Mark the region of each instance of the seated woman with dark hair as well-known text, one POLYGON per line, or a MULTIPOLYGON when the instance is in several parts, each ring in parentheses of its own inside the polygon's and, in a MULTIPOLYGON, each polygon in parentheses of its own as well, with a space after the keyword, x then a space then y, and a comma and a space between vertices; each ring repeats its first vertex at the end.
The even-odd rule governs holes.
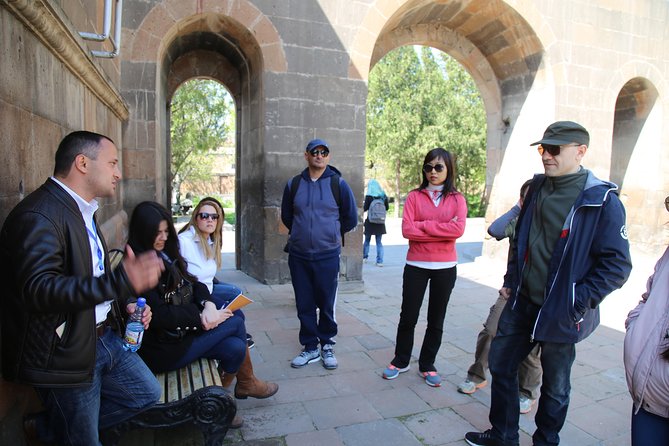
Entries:
MULTIPOLYGON (((235 388, 237 398, 266 398, 277 392, 278 385, 255 379, 246 341, 246 331, 243 318, 226 309, 218 309, 210 299, 209 289, 188 272, 186 262, 179 252, 179 243, 170 213, 160 204, 153 202, 141 202, 134 210, 130 221, 128 242, 136 254, 154 249, 166 264, 158 286, 144 295, 153 312, 151 329, 145 332, 143 346, 138 352, 152 371, 157 372, 176 370, 200 358, 218 359, 224 387, 228 387, 237 375, 239 384, 251 382, 267 391, 261 394, 246 394, 235 388)), ((241 419, 235 419, 237 427, 241 426, 241 419)))

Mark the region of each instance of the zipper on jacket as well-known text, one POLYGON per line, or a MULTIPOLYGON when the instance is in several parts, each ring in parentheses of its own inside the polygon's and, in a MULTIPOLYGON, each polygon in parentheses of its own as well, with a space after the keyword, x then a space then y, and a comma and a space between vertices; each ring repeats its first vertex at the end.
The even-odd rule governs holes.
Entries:
MULTIPOLYGON (((572 233, 573 221, 577 212, 584 207, 600 207, 604 204, 583 204, 576 208, 572 213, 568 227, 569 231, 567 240, 564 247, 555 275, 547 294, 544 297, 544 303, 538 313, 537 316, 530 339, 532 343, 536 333, 536 331, 543 307, 551 295, 564 260, 566 251, 570 243, 572 233)), ((574 307, 575 299, 575 287, 572 293, 572 307, 574 307)), ((580 330, 579 324, 577 324, 577 331, 580 330)), ((605 195, 604 201, 606 199, 605 195)))

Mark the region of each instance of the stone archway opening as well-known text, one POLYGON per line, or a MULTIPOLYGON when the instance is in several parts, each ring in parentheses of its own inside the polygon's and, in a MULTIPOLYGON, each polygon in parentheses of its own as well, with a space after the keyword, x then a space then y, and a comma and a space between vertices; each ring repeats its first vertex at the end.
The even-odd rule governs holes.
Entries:
MULTIPOLYGON (((486 160, 485 201, 487 205, 486 219, 490 221, 507 210, 509 202, 495 197, 515 197, 524 178, 497 178, 504 163, 515 163, 515 155, 510 156, 506 149, 516 126, 528 126, 519 118, 542 67, 545 49, 536 32, 526 19, 507 3, 500 0, 465 0, 450 2, 427 0, 414 0, 406 3, 394 11, 389 4, 375 19, 370 17, 366 22, 375 27, 376 38, 369 61, 370 68, 388 52, 398 47, 406 45, 420 45, 433 47, 448 54, 458 61, 471 75, 479 89, 486 113, 486 137, 487 141, 486 160), (383 19, 383 24, 379 29, 374 24, 383 19)), ((486 254, 493 255, 504 250, 496 244, 485 244, 486 254)))
POLYGON ((651 82, 644 78, 638 77, 628 81, 619 92, 615 106, 611 159, 611 181, 624 188, 624 177, 632 155, 645 133, 653 130, 646 127, 653 122, 648 120, 658 100, 658 92, 651 82))
POLYGON ((621 195, 627 210, 627 225, 631 240, 644 249, 650 249, 662 239, 661 233, 666 221, 666 212, 662 204, 666 194, 666 183, 662 168, 664 155, 659 143, 662 139, 662 108, 658 90, 649 79, 642 77, 635 77, 626 82, 621 89, 616 99, 614 115, 610 171, 610 180, 619 186, 621 195), (655 223, 649 226, 650 221, 655 223))
MULTIPOLYGON (((179 31, 165 47, 159 77, 159 89, 165 108, 157 111, 158 123, 163 129, 166 151, 158 161, 158 167, 169 173, 170 151, 169 123, 171 98, 182 83, 192 78, 202 78, 215 80, 225 86, 234 100, 236 117, 235 128, 235 153, 234 158, 235 172, 234 197, 236 218, 235 229, 235 268, 243 270, 253 276, 259 274, 253 270, 258 262, 254 260, 255 247, 253 241, 261 239, 262 229, 256 225, 246 224, 254 212, 253 207, 262 207, 262 191, 259 187, 263 173, 253 163, 253 159, 260 155, 261 149, 259 132, 261 93, 260 83, 262 70, 262 60, 259 46, 246 28, 229 18, 211 14, 191 18, 180 26, 179 31)), ((169 175, 165 175, 166 197, 171 196, 169 175)))

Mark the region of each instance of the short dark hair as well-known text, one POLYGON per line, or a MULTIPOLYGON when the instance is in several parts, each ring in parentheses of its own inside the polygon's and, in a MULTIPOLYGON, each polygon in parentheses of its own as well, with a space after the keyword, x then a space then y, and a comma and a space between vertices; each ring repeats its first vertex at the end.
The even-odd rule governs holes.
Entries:
MULTIPOLYGON (((455 167, 456 163, 455 156, 445 149, 438 147, 429 151, 424 158, 423 165, 428 164, 429 162, 439 158, 443 158, 447 171, 447 175, 441 195, 444 196, 457 192, 455 181, 456 172, 455 167)), ((423 190, 428 186, 429 182, 425 173, 421 167, 422 178, 422 182, 418 189, 423 190)))
POLYGON ((114 143, 109 137, 96 133, 87 131, 76 131, 66 135, 60 143, 56 152, 55 159, 54 176, 66 176, 69 172, 76 157, 81 153, 91 159, 97 159, 100 149, 100 144, 103 138, 114 143))

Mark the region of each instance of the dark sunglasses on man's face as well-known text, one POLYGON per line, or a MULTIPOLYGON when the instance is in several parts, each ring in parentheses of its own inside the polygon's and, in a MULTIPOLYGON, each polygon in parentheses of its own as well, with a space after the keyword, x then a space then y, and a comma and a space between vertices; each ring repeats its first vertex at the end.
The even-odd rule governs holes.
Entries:
POLYGON ((197 214, 200 219, 205 220, 210 218, 215 221, 216 220, 219 218, 219 215, 214 213, 210 213, 202 212, 197 214))
POLYGON ((323 157, 327 157, 329 154, 329 150, 327 149, 323 149, 319 150, 317 149, 313 149, 309 152, 311 156, 315 157, 320 154, 323 157))
POLYGON ((537 149, 540 155, 543 155, 544 151, 548 152, 550 155, 554 157, 559 155, 562 148, 558 145, 546 144, 540 144, 537 149))
POLYGON ((433 165, 429 164, 425 164, 423 167, 423 172, 428 173, 432 172, 432 170, 434 170, 438 173, 442 172, 445 168, 445 165, 441 164, 437 164, 433 165))

